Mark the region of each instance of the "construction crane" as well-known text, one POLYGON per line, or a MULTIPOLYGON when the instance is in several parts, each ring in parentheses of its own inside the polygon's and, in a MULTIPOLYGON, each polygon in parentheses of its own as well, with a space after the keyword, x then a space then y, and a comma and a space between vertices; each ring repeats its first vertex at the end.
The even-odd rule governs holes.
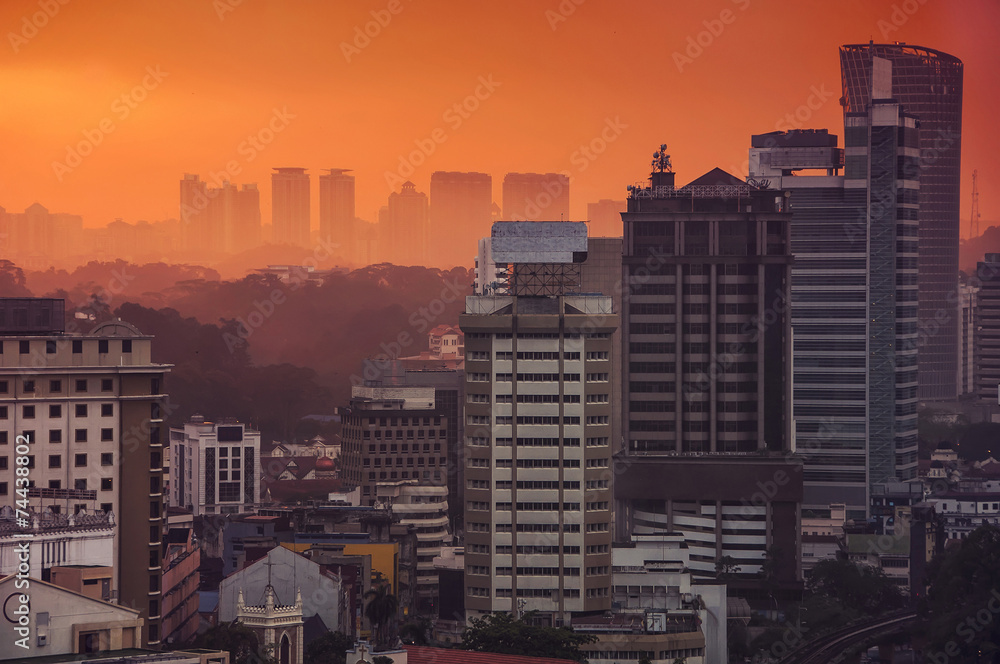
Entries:
POLYGON ((978 170, 974 170, 972 176, 972 201, 970 225, 971 237, 977 237, 980 235, 979 224, 980 219, 978 183, 978 170))

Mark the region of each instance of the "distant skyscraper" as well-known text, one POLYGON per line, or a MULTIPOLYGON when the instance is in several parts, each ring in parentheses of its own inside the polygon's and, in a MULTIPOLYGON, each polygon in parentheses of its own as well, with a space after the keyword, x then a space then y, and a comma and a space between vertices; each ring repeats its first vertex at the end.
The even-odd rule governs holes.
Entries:
POLYGON ((893 76, 890 94, 905 112, 917 118, 920 124, 919 197, 919 317, 923 339, 919 352, 919 398, 924 399, 947 399, 956 397, 958 326, 957 294, 959 265, 961 144, 962 132, 963 64, 959 59, 940 51, 902 43, 844 45, 840 50, 844 113, 864 113, 871 100, 871 83, 874 57, 891 61, 893 76))
POLYGON ((272 176, 272 242, 276 244, 286 244, 303 247, 308 246, 310 239, 310 178, 305 168, 276 168, 272 176))
POLYGON ((492 180, 490 175, 481 173, 445 172, 438 171, 431 174, 430 193, 430 208, 429 251, 431 263, 439 267, 472 266, 476 254, 478 240, 489 234, 492 221, 492 180))
POLYGON ((588 203, 587 210, 587 218, 590 224, 590 236, 618 237, 622 235, 622 226, 621 213, 626 211, 627 207, 626 200, 619 201, 607 199, 602 199, 595 203, 588 203))
POLYGON ((503 219, 510 221, 536 221, 540 220, 561 221, 569 221, 569 176, 557 173, 507 173, 503 183, 503 219))
POLYGON ((261 245, 261 231, 260 193, 256 184, 252 183, 243 185, 236 198, 236 211, 230 243, 230 250, 235 253, 244 251, 261 245))
POLYGON ((222 253, 237 253, 260 244, 260 215, 259 192, 255 184, 245 184, 241 190, 235 185, 225 180, 218 188, 210 187, 195 174, 185 174, 180 183, 180 216, 184 249, 195 256, 222 253))
POLYGON ((402 265, 425 265, 427 261, 428 203, 427 194, 416 191, 415 185, 407 180, 402 186, 402 192, 390 194, 387 207, 380 211, 380 242, 384 261, 402 265))
POLYGON ((24 213, 7 213, 0 207, 0 251, 5 257, 16 258, 18 265, 25 269, 45 269, 55 261, 71 256, 83 256, 87 251, 80 245, 83 237, 82 217, 76 215, 53 213, 38 203, 34 203, 26 209, 24 213))
POLYGON ((355 218, 355 178, 349 169, 329 169, 327 174, 319 175, 319 228, 321 238, 339 245, 341 254, 348 260, 356 261, 355 218))

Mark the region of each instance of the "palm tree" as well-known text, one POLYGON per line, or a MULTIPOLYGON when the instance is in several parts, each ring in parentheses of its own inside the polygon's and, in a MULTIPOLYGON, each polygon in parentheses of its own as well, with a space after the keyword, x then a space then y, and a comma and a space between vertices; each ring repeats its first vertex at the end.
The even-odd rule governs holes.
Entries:
POLYGON ((392 644, 389 642, 392 635, 392 625, 396 617, 398 606, 398 601, 395 595, 390 592, 390 586, 384 582, 365 593, 364 597, 367 601, 364 612, 372 627, 373 633, 373 640, 377 647, 384 649, 392 644))

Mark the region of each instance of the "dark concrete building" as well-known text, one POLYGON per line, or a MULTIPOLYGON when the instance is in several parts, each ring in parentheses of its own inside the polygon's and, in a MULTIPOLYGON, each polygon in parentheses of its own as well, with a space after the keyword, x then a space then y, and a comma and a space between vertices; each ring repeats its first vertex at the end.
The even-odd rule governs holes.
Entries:
POLYGON ((624 223, 623 280, 627 289, 623 302, 623 400, 626 449, 616 458, 616 506, 619 535, 682 532, 691 553, 691 572, 703 576, 714 575, 716 561, 726 555, 735 559, 745 577, 758 573, 768 554, 780 560, 778 579, 793 588, 801 579, 798 537, 802 487, 801 461, 791 451, 791 331, 787 297, 792 259, 789 244, 790 220, 785 192, 749 185, 718 169, 676 189, 668 158, 657 163, 648 187, 631 187, 624 223))

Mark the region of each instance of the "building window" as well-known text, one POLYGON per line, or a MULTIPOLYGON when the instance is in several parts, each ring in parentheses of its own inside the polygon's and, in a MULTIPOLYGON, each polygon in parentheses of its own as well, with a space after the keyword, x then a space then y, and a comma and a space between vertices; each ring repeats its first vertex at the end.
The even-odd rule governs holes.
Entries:
POLYGON ((101 491, 108 491, 113 490, 113 478, 101 478, 101 491))
POLYGON ((101 417, 113 417, 113 404, 101 404, 101 417))
POLYGON ((57 418, 61 417, 62 408, 60 404, 49 404, 49 418, 57 418))
POLYGON ((9 444, 8 436, 8 432, 4 431, 0 431, 0 445, 4 445, 9 444))
POLYGON ((55 354, 57 349, 56 341, 52 340, 46 340, 46 354, 55 354))
POLYGON ((98 352, 101 354, 107 354, 109 351, 109 343, 107 339, 103 339, 98 341, 98 352))
POLYGON ((61 392, 61 380, 50 380, 49 391, 52 393, 57 393, 61 392))
POLYGON ((87 467, 87 454, 75 454, 75 467, 87 467))
POLYGON ((101 428, 101 441, 107 442, 114 440, 114 430, 111 428, 101 428))
POLYGON ((0 381, 0 394, 7 394, 9 390, 9 386, 8 381, 4 380, 5 381, 0 381))
POLYGON ((109 392, 113 391, 113 379, 102 379, 101 384, 101 390, 104 392, 109 392))
POLYGON ((6 406, 0 406, 0 419, 8 419, 8 407, 6 406))
POLYGON ((109 466, 113 465, 113 453, 101 453, 101 466, 109 466))
POLYGON ((125 339, 127 340, 122 340, 122 353, 132 353, 132 340, 125 339))
POLYGON ((28 354, 30 351, 30 342, 26 340, 19 341, 19 348, 20 354, 28 354))
POLYGON ((74 489, 80 491, 87 491, 87 481, 84 477, 80 479, 74 479, 74 489))
POLYGON ((88 434, 87 429, 75 429, 75 442, 87 442, 88 438, 88 434))
POLYGON ((88 409, 86 404, 75 404, 75 417, 87 417, 88 413, 88 409))
POLYGON ((7 456, 3 456, 1 457, 0 458, 0 470, 7 470, 8 468, 8 458, 7 456))
POLYGON ((35 384, 34 380, 25 380, 22 384, 23 392, 27 394, 34 393, 35 391, 35 384))
POLYGON ((35 418, 35 405, 25 405, 22 412, 24 419, 31 419, 35 418))
POLYGON ((53 469, 57 468, 61 468, 61 455, 50 455, 48 459, 48 467, 53 469))
POLYGON ((54 429, 49 431, 49 442, 52 443, 57 444, 62 442, 62 430, 54 429))
POLYGON ((87 379, 77 379, 75 382, 75 388, 77 392, 87 392, 88 390, 87 379))
POLYGON ((72 354, 81 354, 83 351, 83 344, 82 340, 72 340, 72 354))

